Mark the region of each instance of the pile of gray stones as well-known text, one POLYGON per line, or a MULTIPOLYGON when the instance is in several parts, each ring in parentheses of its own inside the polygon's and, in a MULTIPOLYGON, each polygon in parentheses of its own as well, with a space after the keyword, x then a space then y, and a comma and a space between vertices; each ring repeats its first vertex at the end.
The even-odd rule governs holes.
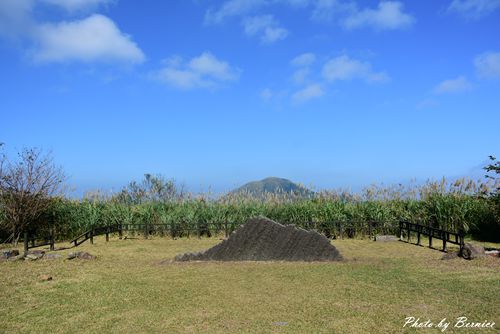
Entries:
MULTIPOLYGON (((29 261, 35 261, 43 258, 49 260, 63 258, 63 254, 53 253, 47 253, 43 250, 37 250, 29 251, 27 255, 20 254, 17 249, 9 249, 0 251, 0 261, 22 261, 20 260, 29 261)), ((90 254, 86 252, 70 252, 65 258, 69 260, 77 258, 77 259, 90 260, 96 259, 96 256, 90 254)))

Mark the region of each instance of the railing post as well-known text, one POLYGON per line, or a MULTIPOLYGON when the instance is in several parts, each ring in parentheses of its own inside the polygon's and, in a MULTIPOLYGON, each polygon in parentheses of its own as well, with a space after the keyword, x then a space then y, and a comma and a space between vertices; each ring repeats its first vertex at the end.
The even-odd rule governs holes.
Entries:
POLYGON ((429 232, 429 248, 432 248, 432 244, 433 230, 430 225, 430 221, 429 223, 429 228, 428 226, 429 232))
POLYGON ((418 225, 417 228, 417 244, 420 245, 421 245, 421 232, 422 226, 418 225))
POLYGON ((29 235, 27 229, 24 233, 24 242, 23 240, 24 246, 24 256, 27 256, 28 254, 28 245, 29 239, 28 241, 29 235))
POLYGON ((52 252, 55 248, 55 237, 54 228, 52 228, 54 227, 50 228, 50 249, 52 252))

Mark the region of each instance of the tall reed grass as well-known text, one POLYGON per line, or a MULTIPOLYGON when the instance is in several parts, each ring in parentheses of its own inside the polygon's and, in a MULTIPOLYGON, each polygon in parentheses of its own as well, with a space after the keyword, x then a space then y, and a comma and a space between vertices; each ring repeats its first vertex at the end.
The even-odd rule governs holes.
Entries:
POLYGON ((355 228, 366 227, 367 222, 374 221, 379 222, 381 226, 389 229, 397 227, 400 220, 418 222, 453 231, 461 230, 483 239, 498 240, 500 236, 500 225, 497 204, 492 204, 490 193, 491 188, 497 186, 490 181, 485 183, 462 178, 451 183, 444 179, 419 185, 371 186, 358 193, 342 191, 322 191, 306 198, 286 193, 268 193, 258 198, 243 194, 230 194, 216 198, 208 194, 196 196, 184 193, 180 196, 173 196, 166 199, 135 202, 124 200, 125 196, 104 196, 94 194, 81 200, 73 200, 65 198, 53 198, 51 207, 44 217, 44 222, 49 222, 57 228, 57 235, 64 238, 69 238, 91 227, 118 223, 131 224, 162 224, 174 234, 179 235, 183 229, 209 225, 221 225, 227 222, 242 224, 249 218, 261 215, 282 223, 301 225, 306 222, 342 222, 351 224, 355 228))

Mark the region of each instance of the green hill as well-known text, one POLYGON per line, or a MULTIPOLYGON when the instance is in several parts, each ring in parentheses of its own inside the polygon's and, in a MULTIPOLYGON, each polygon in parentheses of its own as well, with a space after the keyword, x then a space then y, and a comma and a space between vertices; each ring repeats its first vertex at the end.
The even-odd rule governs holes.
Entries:
POLYGON ((262 196, 267 193, 277 194, 284 193, 307 197, 312 195, 315 193, 310 190, 289 180, 282 178, 273 177, 269 177, 259 181, 254 181, 247 183, 240 187, 230 192, 230 194, 245 194, 253 196, 258 197, 262 196))

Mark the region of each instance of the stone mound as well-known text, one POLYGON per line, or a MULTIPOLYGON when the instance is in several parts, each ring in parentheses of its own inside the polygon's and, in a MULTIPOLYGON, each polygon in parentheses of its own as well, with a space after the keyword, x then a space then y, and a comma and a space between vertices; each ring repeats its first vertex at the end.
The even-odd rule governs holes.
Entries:
POLYGON ((342 256, 326 237, 314 231, 309 231, 290 225, 282 225, 266 218, 261 217, 249 220, 235 231, 225 240, 210 249, 197 253, 188 253, 177 255, 175 261, 207 261, 211 260, 218 261, 268 261, 272 260, 283 261, 335 261, 342 260, 342 256))

